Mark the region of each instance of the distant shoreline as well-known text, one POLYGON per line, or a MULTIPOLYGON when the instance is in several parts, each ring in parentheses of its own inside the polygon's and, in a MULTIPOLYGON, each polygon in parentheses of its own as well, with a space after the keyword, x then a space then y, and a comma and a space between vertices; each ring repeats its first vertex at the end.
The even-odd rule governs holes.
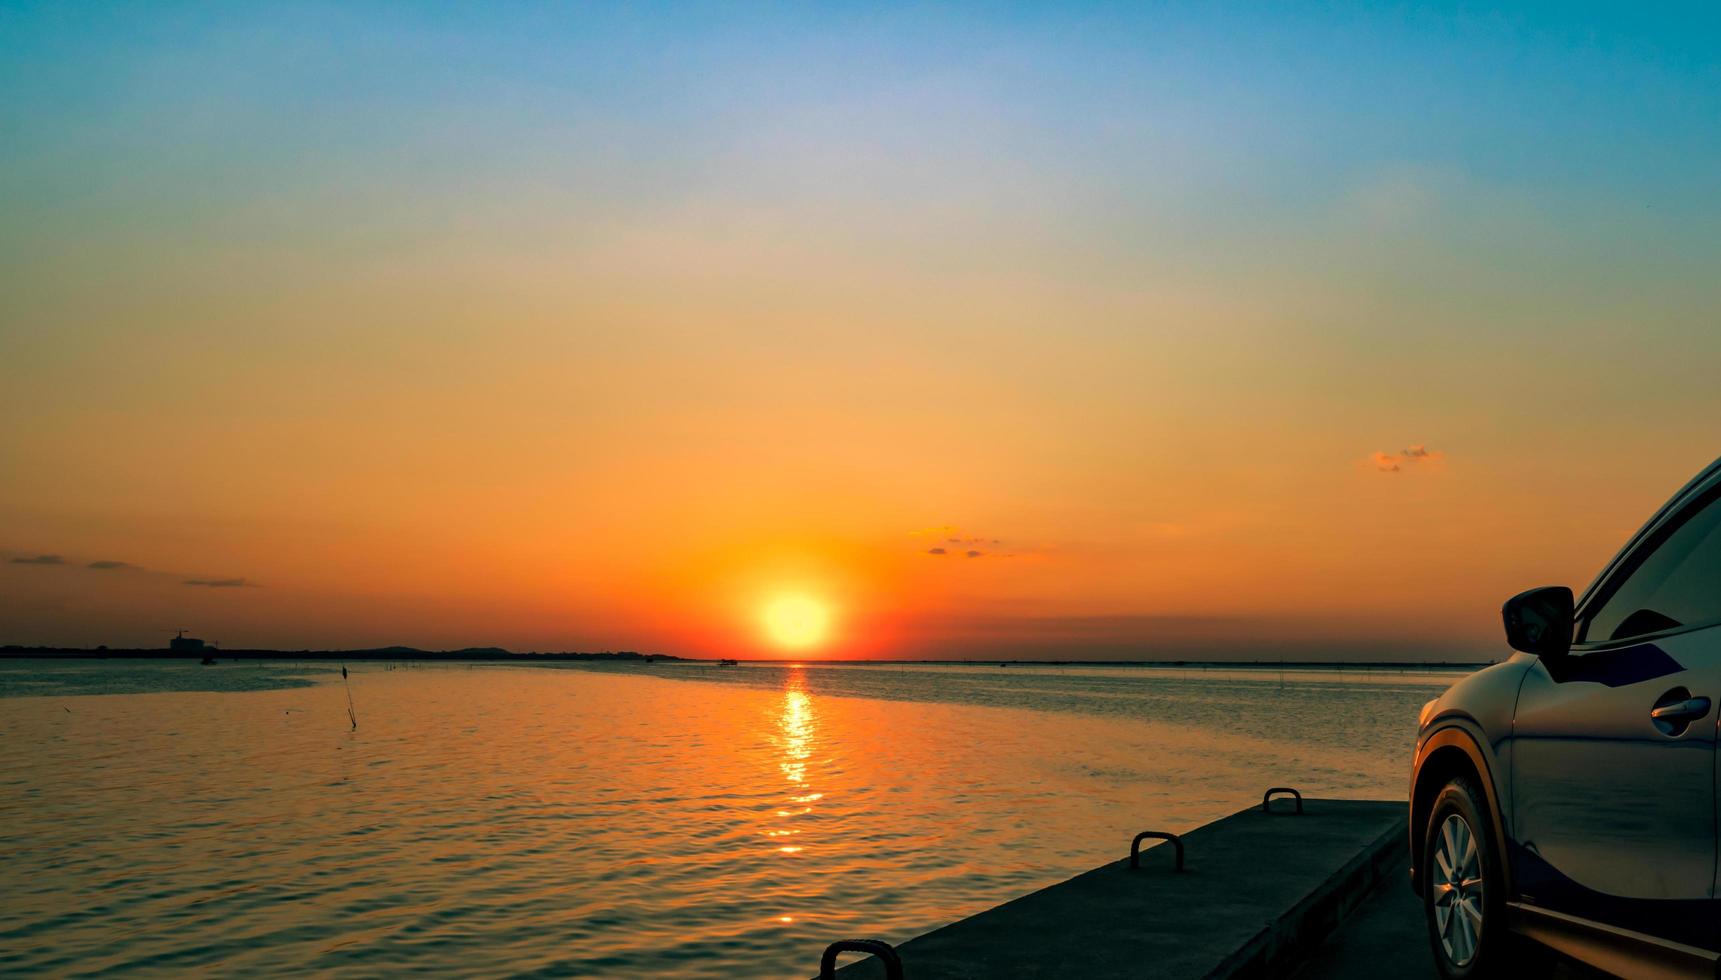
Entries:
MULTIPOLYGON (((350 650, 297 651, 206 648, 191 652, 162 649, 123 649, 8 646, 0 647, 0 659, 153 660, 198 660, 208 657, 218 660, 357 662, 381 661, 538 663, 557 662, 719 664, 719 658, 689 658, 629 651, 603 652, 518 652, 497 648, 474 648, 444 651, 431 651, 402 647, 350 650)), ((1436 670, 1478 669, 1496 661, 1455 661, 1255 660, 1197 660, 967 659, 959 660, 909 659, 825 660, 806 658, 757 658, 739 660, 742 664, 782 666, 793 664, 820 666, 865 666, 869 665, 1121 667, 1126 666, 1176 668, 1273 669, 1339 668, 1365 670, 1431 669, 1436 670)))
POLYGON ((325 661, 461 661, 535 662, 548 661, 648 662, 691 661, 665 654, 645 654, 632 651, 604 652, 517 652, 494 648, 476 648, 446 651, 430 651, 401 647, 354 650, 314 650, 292 651, 253 649, 226 649, 205 647, 198 650, 30 647, 9 645, 0 648, 0 659, 121 659, 200 660, 207 657, 220 661, 246 660, 325 661))

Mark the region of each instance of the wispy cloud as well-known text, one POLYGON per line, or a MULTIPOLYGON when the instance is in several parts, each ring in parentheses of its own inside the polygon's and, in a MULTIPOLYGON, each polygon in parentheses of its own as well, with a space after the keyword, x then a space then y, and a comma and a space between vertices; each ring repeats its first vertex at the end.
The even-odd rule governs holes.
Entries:
POLYGON ((188 579, 183 582, 184 585, 214 588, 227 588, 258 587, 253 583, 249 583, 245 578, 223 578, 219 579, 188 579))
POLYGON ((1378 451, 1369 456, 1369 462, 1378 471, 1388 473, 1404 472, 1407 468, 1443 462, 1446 455, 1442 451, 1428 449, 1425 444, 1414 444, 1395 453, 1378 451))
MULTIPOLYGON (((256 588, 261 586, 243 577, 193 577, 182 579, 182 585, 209 588, 256 588)), ((104 572, 127 571, 148 572, 144 567, 131 562, 115 559, 101 559, 86 561, 78 558, 76 567, 93 571, 104 572)), ((64 566, 73 565, 64 556, 57 554, 38 554, 33 556, 12 557, 8 560, 11 564, 43 566, 64 566)), ((174 573, 157 573, 169 576, 174 573)))
POLYGON ((925 550, 925 554, 935 557, 941 557, 960 556, 968 559, 991 558, 1002 559, 1015 557, 1015 553, 1004 553, 974 548, 950 548, 943 546, 936 546, 925 550))
POLYGON ((1012 558, 1015 554, 999 552, 1005 543, 1001 538, 965 533, 951 524, 908 532, 911 537, 931 537, 938 539, 938 543, 925 549, 924 554, 935 557, 961 556, 968 559, 991 558, 1012 558))

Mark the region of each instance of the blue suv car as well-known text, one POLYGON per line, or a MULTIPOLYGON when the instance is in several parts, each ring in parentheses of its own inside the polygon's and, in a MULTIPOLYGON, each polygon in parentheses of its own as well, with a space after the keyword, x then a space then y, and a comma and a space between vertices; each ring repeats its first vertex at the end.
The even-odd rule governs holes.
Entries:
POLYGON ((1717 699, 1721 697, 1721 463, 1719 459, 1672 498, 1620 551, 1579 598, 1564 586, 1536 589, 1511 598, 1502 609, 1512 658, 1470 675, 1422 710, 1412 772, 1410 822, 1411 884, 1423 901, 1434 957, 1444 977, 1500 976, 1525 937, 1602 970, 1630 977, 1717 976, 1721 945, 1721 901, 1717 901, 1717 699))

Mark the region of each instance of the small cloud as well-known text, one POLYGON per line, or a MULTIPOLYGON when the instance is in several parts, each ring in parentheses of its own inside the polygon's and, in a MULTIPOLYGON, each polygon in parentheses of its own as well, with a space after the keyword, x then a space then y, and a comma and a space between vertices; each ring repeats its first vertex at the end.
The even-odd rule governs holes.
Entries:
POLYGON ((1377 471, 1390 473, 1403 472, 1408 467, 1422 465, 1438 464, 1444 461, 1445 455, 1442 451, 1428 449, 1425 444, 1414 444, 1395 453, 1377 451, 1369 457, 1369 462, 1377 471))
POLYGON ((224 588, 257 587, 243 578, 225 578, 221 579, 189 579, 184 581, 183 585, 213 588, 224 588))
POLYGON ((127 562, 115 560, 98 560, 88 563, 87 568, 95 570, 120 570, 133 569, 138 567, 127 562))
POLYGON ((59 565, 64 564, 63 556, 52 554, 41 554, 33 557, 17 557, 11 559, 11 563, 27 565, 59 565))
POLYGON ((962 555, 968 558, 1009 558, 1015 555, 999 552, 1005 544, 1002 538, 965 534, 962 529, 947 524, 936 528, 910 532, 912 536, 937 535, 938 543, 924 552, 931 556, 962 555))

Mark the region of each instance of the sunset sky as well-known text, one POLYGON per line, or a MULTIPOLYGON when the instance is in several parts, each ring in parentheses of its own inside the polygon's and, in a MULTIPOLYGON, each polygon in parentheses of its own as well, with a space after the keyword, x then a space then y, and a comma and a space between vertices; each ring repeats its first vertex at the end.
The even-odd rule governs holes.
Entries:
POLYGON ((1598 10, 1571 3, 1509 13, 1331 5, 776 6, 19 4, 0 0, 0 643, 157 646, 181 626, 230 647, 503 646, 520 650, 630 649, 693 656, 1471 659, 1500 657, 1498 603, 1531 585, 1584 584, 1655 507, 1721 450, 1721 7, 1598 10))

